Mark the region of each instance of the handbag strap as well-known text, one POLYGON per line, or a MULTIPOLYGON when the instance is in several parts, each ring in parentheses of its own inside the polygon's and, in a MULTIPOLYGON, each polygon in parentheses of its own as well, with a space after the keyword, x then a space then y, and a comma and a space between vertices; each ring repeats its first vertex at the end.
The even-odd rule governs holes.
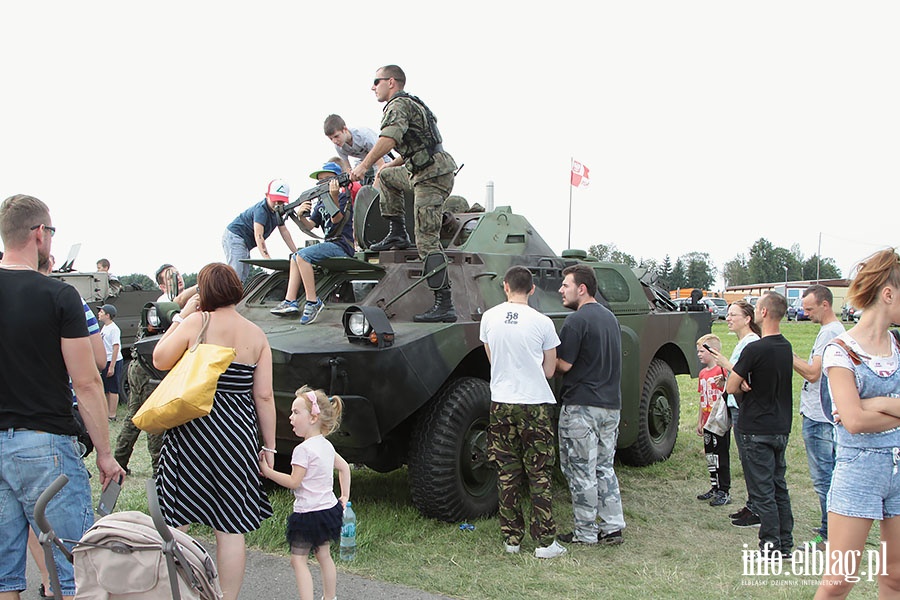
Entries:
POLYGON ((210 317, 209 312, 203 310, 202 315, 203 322, 197 340, 190 348, 190 352, 194 352, 199 345, 205 342, 205 335, 210 321, 210 317))

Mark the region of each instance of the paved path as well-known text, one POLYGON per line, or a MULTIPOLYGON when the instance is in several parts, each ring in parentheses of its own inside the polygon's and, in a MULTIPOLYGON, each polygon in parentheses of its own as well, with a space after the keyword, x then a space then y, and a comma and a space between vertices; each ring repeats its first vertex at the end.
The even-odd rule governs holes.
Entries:
MULTIPOLYGON (((257 551, 248 551, 246 573, 241 592, 241 598, 256 600, 275 598, 297 598, 298 594, 295 577, 288 556, 273 555, 257 551)), ((392 584, 345 573, 339 571, 337 582, 338 597, 342 600, 452 600, 448 597, 432 594, 401 585, 392 584)), ((38 598, 38 588, 40 584, 40 576, 29 555, 26 568, 28 590, 22 594, 23 600, 38 598)), ((321 598, 322 590, 318 565, 312 560, 309 567, 314 579, 315 598, 321 598)), ((210 542, 203 542, 209 553, 215 558, 215 545, 210 542)))

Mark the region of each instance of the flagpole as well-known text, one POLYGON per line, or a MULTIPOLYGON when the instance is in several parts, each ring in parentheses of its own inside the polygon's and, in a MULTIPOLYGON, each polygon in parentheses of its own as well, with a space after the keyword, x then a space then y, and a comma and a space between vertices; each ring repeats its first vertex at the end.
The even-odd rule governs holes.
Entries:
POLYGON ((571 239, 572 217, 572 173, 574 166, 574 157, 570 157, 570 172, 569 197, 568 227, 568 236, 567 249, 571 249, 571 239))

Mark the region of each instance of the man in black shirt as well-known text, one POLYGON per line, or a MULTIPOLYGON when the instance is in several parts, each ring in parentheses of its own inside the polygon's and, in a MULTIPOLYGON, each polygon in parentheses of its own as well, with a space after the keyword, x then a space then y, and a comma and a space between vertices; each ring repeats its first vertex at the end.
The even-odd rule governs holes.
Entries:
POLYGON ((786 465, 785 453, 792 424, 792 391, 793 353, 791 345, 780 331, 780 322, 786 313, 787 303, 783 295, 769 291, 756 303, 754 320, 761 326, 762 338, 744 349, 726 384, 727 393, 744 392, 740 407, 740 419, 743 448, 741 459, 751 502, 760 519, 759 544, 762 559, 775 559, 789 555, 793 548, 793 519, 789 495, 785 479, 786 465))

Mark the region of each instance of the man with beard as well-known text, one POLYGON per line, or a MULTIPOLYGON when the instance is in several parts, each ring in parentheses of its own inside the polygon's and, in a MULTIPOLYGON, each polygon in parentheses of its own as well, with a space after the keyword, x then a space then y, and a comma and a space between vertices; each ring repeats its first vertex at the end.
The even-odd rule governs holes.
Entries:
POLYGON ((561 468, 568 481, 573 503, 574 532, 558 535, 559 540, 570 543, 616 545, 623 542, 622 530, 625 526, 618 481, 613 468, 621 406, 621 335, 618 321, 611 311, 596 300, 597 284, 594 270, 586 265, 574 265, 563 270, 564 280, 560 289, 563 305, 576 311, 567 317, 560 333, 561 342, 557 352, 557 372, 564 374, 561 396, 562 406, 559 423, 559 437, 561 468))

